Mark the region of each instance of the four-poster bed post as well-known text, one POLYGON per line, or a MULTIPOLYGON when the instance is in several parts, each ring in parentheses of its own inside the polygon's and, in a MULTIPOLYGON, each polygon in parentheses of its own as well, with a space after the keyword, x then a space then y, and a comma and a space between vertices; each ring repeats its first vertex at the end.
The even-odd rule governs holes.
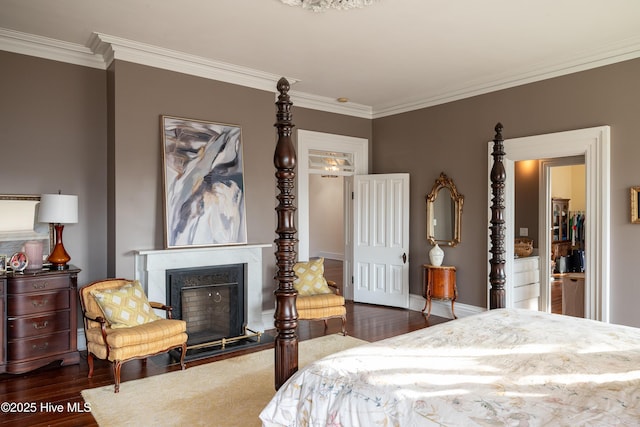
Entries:
POLYGON ((502 133, 503 127, 501 123, 497 123, 495 127, 495 132, 493 150, 492 154, 494 161, 490 174, 492 191, 493 195, 491 209, 492 214, 490 223, 491 237, 491 249, 492 257, 490 261, 491 268, 490 273, 490 309, 503 308, 506 306, 505 295, 505 284, 506 280, 505 269, 505 245, 504 194, 506 175, 503 160, 505 154, 504 149, 502 133))
POLYGON ((295 304, 297 293, 293 286, 295 275, 293 269, 296 259, 295 246, 297 242, 294 215, 295 210, 293 190, 294 186, 296 159, 296 153, 291 137, 293 127, 291 109, 292 103, 288 94, 290 83, 283 77, 278 81, 277 88, 279 94, 277 102, 277 121, 274 125, 277 129, 278 139, 274 155, 274 164, 276 168, 277 187, 280 191, 277 197, 279 203, 276 208, 277 216, 276 262, 277 270, 275 278, 277 282, 277 288, 274 293, 276 298, 275 325, 277 336, 275 340, 275 387, 277 391, 298 369, 298 338, 296 333, 298 315, 295 304))

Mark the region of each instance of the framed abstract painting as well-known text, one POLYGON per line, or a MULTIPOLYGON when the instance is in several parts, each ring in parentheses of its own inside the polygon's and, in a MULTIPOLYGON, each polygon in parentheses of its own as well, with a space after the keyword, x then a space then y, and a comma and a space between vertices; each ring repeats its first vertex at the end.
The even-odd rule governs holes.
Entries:
POLYGON ((239 126, 167 116, 161 116, 162 154, 163 165, 165 248, 171 248, 239 244, 247 243, 241 130, 239 126))

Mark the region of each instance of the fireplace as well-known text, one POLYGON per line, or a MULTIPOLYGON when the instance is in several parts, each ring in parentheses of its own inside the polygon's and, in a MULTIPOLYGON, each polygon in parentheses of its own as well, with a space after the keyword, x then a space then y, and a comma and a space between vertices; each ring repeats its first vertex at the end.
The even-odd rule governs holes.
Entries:
POLYGON ((228 340, 246 336, 246 325, 244 291, 245 264, 215 266, 166 270, 167 301, 173 308, 173 318, 185 320, 187 324, 188 346, 192 348, 197 345, 211 343, 224 343, 228 340))
POLYGON ((247 245, 207 247, 159 250, 140 250, 134 252, 134 278, 140 280, 150 300, 169 305, 167 287, 167 271, 194 268, 206 268, 218 266, 241 264, 245 265, 244 272, 244 306, 247 329, 260 332, 273 328, 273 310, 264 310, 262 306, 264 288, 263 279, 264 274, 262 264, 263 250, 267 250, 272 257, 272 244, 249 244, 247 245))

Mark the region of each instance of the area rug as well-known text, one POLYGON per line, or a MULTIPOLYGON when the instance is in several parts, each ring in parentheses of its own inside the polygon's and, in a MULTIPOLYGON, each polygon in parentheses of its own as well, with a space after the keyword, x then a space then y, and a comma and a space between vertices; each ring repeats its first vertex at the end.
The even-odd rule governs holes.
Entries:
MULTIPOLYGON (((85 401, 91 405, 91 413, 101 427, 142 426, 206 426, 227 427, 240 426, 245 427, 260 426, 259 414, 274 395, 274 349, 262 351, 164 374, 122 383, 118 394, 114 393, 113 385, 84 390, 81 393, 85 401)), ((362 340, 337 334, 299 342, 299 368, 327 355, 366 343, 362 340)))

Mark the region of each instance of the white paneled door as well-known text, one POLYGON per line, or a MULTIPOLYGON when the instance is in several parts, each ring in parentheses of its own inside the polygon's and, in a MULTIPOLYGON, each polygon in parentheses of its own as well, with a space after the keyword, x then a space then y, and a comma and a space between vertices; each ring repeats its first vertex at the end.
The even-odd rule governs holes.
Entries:
POLYGON ((354 260, 353 265, 354 301, 382 305, 409 308, 409 266, 408 262, 409 236, 409 174, 380 174, 378 175, 355 175, 354 180, 354 223, 353 230, 354 260))

